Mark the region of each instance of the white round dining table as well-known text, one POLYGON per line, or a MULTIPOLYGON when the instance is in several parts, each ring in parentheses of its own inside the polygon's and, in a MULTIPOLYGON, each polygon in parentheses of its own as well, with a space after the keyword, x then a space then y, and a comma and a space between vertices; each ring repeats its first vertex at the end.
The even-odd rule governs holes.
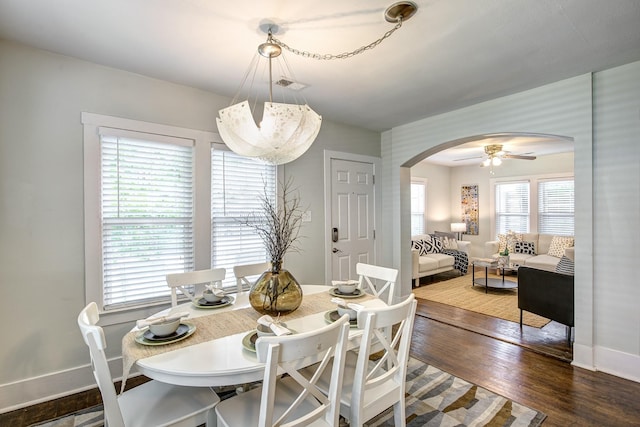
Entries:
MULTIPOLYGON (((252 331, 246 331, 143 358, 136 361, 136 366, 139 372, 148 377, 166 383, 187 386, 225 386, 241 384, 262 380, 264 373, 264 365, 258 361, 256 353, 248 350, 243 345, 243 338, 252 331)), ((287 327, 300 333, 326 326, 325 313, 322 312, 295 319, 287 320, 287 327)), ((165 315, 171 312, 189 311, 191 318, 212 314, 212 310, 204 310, 196 308, 189 302, 157 314, 165 315)), ((250 307, 248 300, 248 292, 235 294, 235 304, 215 310, 216 313, 250 307)), ((330 286, 320 285, 303 285, 303 291, 305 295, 329 291, 330 286)), ((361 303, 366 307, 380 307, 386 304, 375 297, 361 303)), ((350 343, 362 334, 359 329, 352 328, 350 334, 350 343)), ((354 341, 353 348, 358 344, 354 341)))

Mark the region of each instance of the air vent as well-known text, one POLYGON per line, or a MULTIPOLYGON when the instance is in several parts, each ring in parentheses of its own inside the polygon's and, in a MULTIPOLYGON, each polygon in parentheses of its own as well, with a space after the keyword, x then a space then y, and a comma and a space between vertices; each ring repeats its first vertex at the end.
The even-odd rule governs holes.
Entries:
POLYGON ((290 80, 284 77, 282 77, 282 78, 274 83, 277 85, 291 90, 298 91, 308 86, 290 80))

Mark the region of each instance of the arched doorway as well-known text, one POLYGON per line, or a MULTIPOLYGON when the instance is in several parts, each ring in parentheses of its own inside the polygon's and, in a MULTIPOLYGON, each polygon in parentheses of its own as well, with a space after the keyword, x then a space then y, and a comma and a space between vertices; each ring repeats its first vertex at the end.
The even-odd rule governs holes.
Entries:
MULTIPOLYGON (((413 161, 415 169, 421 161, 430 157, 438 157, 438 161, 431 164, 434 169, 451 168, 470 171, 467 175, 473 177, 468 179, 459 177, 465 173, 457 173, 458 179, 449 178, 452 182, 450 190, 441 180, 437 182, 435 192, 440 195, 447 190, 454 202, 447 201, 443 203, 450 208, 450 215, 433 228, 429 227, 430 233, 449 226, 449 222, 458 222, 459 214, 455 209, 456 194, 459 208, 460 182, 480 184, 480 195, 485 198, 480 228, 485 230, 478 236, 466 236, 467 240, 472 239, 475 251, 473 256, 482 257, 483 241, 494 240, 495 236, 486 231, 491 229, 488 212, 491 208, 488 203, 490 187, 487 183, 495 176, 490 174, 489 168, 479 169, 481 162, 487 158, 483 149, 486 145, 502 144, 506 152, 514 153, 513 158, 507 157, 501 167, 496 167, 497 177, 508 180, 509 172, 504 173, 504 165, 512 161, 511 174, 514 169, 520 178, 527 173, 528 168, 537 174, 544 173, 544 165, 570 160, 571 164, 566 169, 573 175, 573 139, 565 136, 534 133, 514 132, 475 135, 445 142, 426 150, 401 166, 406 167, 413 161), (536 162, 525 161, 536 158, 536 162), (447 152, 451 153, 447 156, 442 156, 447 152)), ((514 333, 515 344, 531 345, 538 350, 565 360, 571 360, 571 346, 566 346, 564 326, 550 322, 536 339, 536 334, 530 333, 523 338, 514 333)), ((455 280, 454 276, 441 273, 442 277, 435 280, 455 280)), ((437 204, 429 189, 429 205, 437 204)), ((459 316, 452 316, 453 322, 459 322, 459 316)), ((436 173, 435 176, 447 176, 442 173, 436 173)), ((509 340, 508 334, 500 337, 509 340)), ((437 219, 433 219, 434 224, 438 224, 437 219)), ((557 172, 557 166, 551 172, 557 172)), ((439 321, 447 320, 440 317, 439 321)), ((442 317, 442 311, 437 315, 442 317)))

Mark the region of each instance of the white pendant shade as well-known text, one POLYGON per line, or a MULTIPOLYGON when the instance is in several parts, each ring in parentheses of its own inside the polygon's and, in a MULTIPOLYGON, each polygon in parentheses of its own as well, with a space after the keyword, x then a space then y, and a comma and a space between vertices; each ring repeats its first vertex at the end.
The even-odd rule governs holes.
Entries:
POLYGON ((321 116, 316 113, 307 105, 300 105, 268 102, 264 103, 263 121, 257 125, 250 108, 248 100, 228 107, 219 111, 219 118, 217 118, 218 130, 225 144, 232 150, 241 155, 258 158, 273 164, 283 164, 294 160, 306 152, 317 136, 321 125, 321 116))

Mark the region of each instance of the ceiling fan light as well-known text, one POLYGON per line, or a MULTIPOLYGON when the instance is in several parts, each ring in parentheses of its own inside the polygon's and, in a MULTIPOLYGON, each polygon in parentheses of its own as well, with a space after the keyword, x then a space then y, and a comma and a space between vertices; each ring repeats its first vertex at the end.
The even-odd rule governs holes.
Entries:
POLYGON ((482 166, 486 167, 490 165, 491 163, 491 159, 488 158, 484 160, 483 159, 482 166))
POLYGON ((494 157, 491 162, 493 166, 497 166, 501 165, 502 161, 499 157, 494 157))

